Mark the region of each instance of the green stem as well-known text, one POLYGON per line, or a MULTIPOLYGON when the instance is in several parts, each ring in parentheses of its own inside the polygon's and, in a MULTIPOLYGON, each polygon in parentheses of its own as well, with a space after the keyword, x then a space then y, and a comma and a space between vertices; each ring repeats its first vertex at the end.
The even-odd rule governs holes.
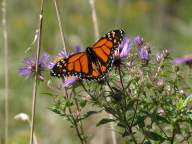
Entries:
POLYGON ((126 92, 125 89, 123 82, 123 79, 121 73, 120 66, 118 66, 118 68, 120 79, 121 84, 124 92, 126 92))
POLYGON ((132 127, 136 116, 138 104, 138 102, 137 100, 136 106, 135 110, 133 107, 134 111, 134 115, 131 123, 131 127, 132 127))
POLYGON ((106 82, 112 93, 114 94, 114 92, 111 86, 110 85, 108 80, 106 78, 106 82))
POLYGON ((175 143, 174 142, 174 140, 176 133, 174 132, 176 132, 174 128, 173 130, 171 140, 171 144, 175 143))
POLYGON ((86 144, 84 140, 84 137, 83 139, 80 131, 78 127, 78 125, 72 113, 72 111, 70 107, 68 108, 70 115, 71 113, 71 117, 73 121, 74 126, 75 124, 75 129, 78 136, 81 142, 81 144, 86 144))
POLYGON ((156 123, 159 128, 163 133, 168 140, 170 138, 168 136, 158 123, 156 123))
MULTIPOLYGON (((77 117, 79 117, 79 114, 81 110, 80 109, 78 102, 76 98, 73 99, 75 99, 75 103, 77 110, 77 117)), ((84 137, 85 136, 84 133, 84 131, 82 121, 80 121, 80 127, 81 133, 84 137)), ((84 138, 84 140, 85 140, 85 139, 84 138)))
MULTIPOLYGON (((70 114, 72 119, 72 123, 74 124, 76 132, 81 142, 81 144, 86 144, 85 140, 82 136, 81 132, 80 132, 78 124, 75 117, 74 116, 70 107, 68 107, 68 110, 70 114)), ((69 97, 67 90, 66 88, 65 90, 65 94, 68 99, 69 97)))

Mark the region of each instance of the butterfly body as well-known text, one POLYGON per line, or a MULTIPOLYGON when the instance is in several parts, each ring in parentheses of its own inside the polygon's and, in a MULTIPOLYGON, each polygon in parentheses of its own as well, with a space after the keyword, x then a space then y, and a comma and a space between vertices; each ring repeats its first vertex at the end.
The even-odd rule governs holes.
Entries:
POLYGON ((114 57, 114 52, 118 47, 123 39, 124 35, 124 31, 122 30, 114 30, 106 34, 101 38, 91 47, 87 47, 85 51, 83 52, 76 53, 74 54, 69 56, 68 58, 64 58, 60 57, 56 59, 55 64, 52 69, 51 71, 51 75, 54 76, 58 77, 71 76, 76 76, 81 79, 96 80, 102 80, 111 69, 114 57))

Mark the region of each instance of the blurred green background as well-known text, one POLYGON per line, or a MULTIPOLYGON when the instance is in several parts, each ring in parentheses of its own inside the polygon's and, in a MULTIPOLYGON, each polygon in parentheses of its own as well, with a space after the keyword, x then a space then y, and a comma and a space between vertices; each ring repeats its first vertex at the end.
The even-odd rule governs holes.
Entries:
MULTIPOLYGON (((143 36, 145 40, 149 42, 153 52, 166 48, 170 50, 171 55, 174 57, 181 56, 192 52, 192 0, 96 0, 96 9, 99 27, 100 35, 102 35, 109 31, 117 28, 121 28, 125 30, 127 35, 132 38, 137 35, 143 36)), ((29 127, 27 123, 15 120, 14 116, 21 112, 31 114, 33 80, 27 80, 23 78, 17 73, 17 69, 22 65, 23 58, 26 56, 25 51, 31 44, 34 38, 35 32, 38 25, 38 16, 40 9, 40 0, 7 0, 7 25, 8 35, 9 57, 9 140, 9 144, 24 144, 28 143, 29 135, 29 127)), ((91 15, 91 9, 88 0, 58 0, 59 8, 62 20, 62 24, 66 40, 68 50, 72 52, 77 44, 83 49, 93 44, 95 40, 91 15)), ((77 144, 79 143, 74 130, 70 128, 67 122, 57 115, 47 109, 53 103, 53 99, 41 93, 50 92, 45 83, 41 83, 38 89, 38 95, 36 109, 35 129, 39 143, 44 144, 59 144, 63 143, 70 144, 77 144)), ((43 40, 42 49, 50 54, 55 55, 62 49, 62 45, 54 4, 52 0, 48 0, 44 2, 43 40)), ((95 132, 95 122, 99 119, 99 115, 86 121, 85 129, 89 136, 90 143, 110 143, 110 139, 109 128, 98 128, 95 132)), ((3 36, 0 32, 1 37, 0 42, 0 63, 1 67, 0 76, 0 143, 3 144, 4 138, 4 63, 3 36)), ((28 55, 34 55, 31 51, 28 55)), ((2 24, 0 28, 2 32, 2 24)))

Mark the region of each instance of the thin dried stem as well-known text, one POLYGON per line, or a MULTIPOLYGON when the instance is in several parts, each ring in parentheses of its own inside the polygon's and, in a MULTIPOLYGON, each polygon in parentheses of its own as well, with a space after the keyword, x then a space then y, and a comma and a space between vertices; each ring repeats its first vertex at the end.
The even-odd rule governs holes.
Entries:
POLYGON ((118 28, 121 24, 121 17, 122 13, 121 12, 124 2, 124 0, 118 0, 117 6, 116 19, 116 25, 118 28))
POLYGON ((66 55, 67 55, 67 51, 65 41, 64 34, 62 26, 62 24, 59 11, 57 3, 57 0, 54 0, 55 10, 56 10, 57 18, 59 26, 61 36, 63 47, 65 54, 66 55))
MULTIPOLYGON (((56 12, 57 16, 57 18, 59 26, 61 36, 63 47, 63 49, 66 56, 67 54, 67 50, 65 42, 64 34, 61 21, 60 15, 57 3, 57 0, 53 0, 54 2, 56 12)), ((76 121, 73 117, 74 124, 75 122, 75 127, 77 134, 80 139, 82 144, 85 144, 86 143, 83 137, 81 136, 84 135, 84 132, 82 123, 80 121, 80 131, 79 128, 78 123, 76 123, 76 121)), ((68 98, 68 93, 66 88, 65 90, 65 94, 68 98)), ((75 104, 77 108, 77 111, 79 111, 79 108, 77 102, 75 104)), ((70 108, 68 109, 70 114, 72 114, 72 112, 70 108)))
MULTIPOLYGON (((97 19, 95 7, 95 0, 89 0, 90 5, 92 12, 92 19, 94 27, 95 39, 98 40, 99 38, 99 31, 97 19)), ((117 144, 116 137, 116 135, 114 131, 112 130, 111 132, 112 140, 112 144, 117 144)), ((111 123, 110 128, 111 126, 111 129, 114 129, 115 127, 114 123, 111 123)), ((113 93, 113 91, 108 82, 107 80, 108 87, 109 86, 112 91, 113 93)), ((110 118, 113 116, 109 114, 109 118, 110 118)))
POLYGON ((41 41, 42 31, 43 15, 43 5, 44 1, 42 0, 41 3, 41 8, 39 18, 38 34, 37 45, 37 54, 36 54, 37 56, 35 68, 36 74, 35 73, 35 78, 33 90, 33 94, 32 109, 31 124, 30 140, 30 144, 33 144, 34 126, 35 113, 36 101, 37 92, 38 76, 38 70, 39 58, 41 46, 41 41))
POLYGON ((4 92, 5 98, 5 144, 8 144, 8 122, 9 108, 8 97, 9 93, 8 88, 9 90, 9 85, 8 80, 9 82, 8 75, 8 71, 9 73, 8 68, 8 46, 7 31, 6 13, 6 0, 3 0, 2 3, 2 19, 3 33, 4 49, 4 64, 5 80, 5 94, 4 92))
POLYGON ((99 39, 99 31, 97 19, 95 7, 95 0, 89 0, 90 5, 92 13, 92 19, 94 27, 94 31, 96 40, 99 39))

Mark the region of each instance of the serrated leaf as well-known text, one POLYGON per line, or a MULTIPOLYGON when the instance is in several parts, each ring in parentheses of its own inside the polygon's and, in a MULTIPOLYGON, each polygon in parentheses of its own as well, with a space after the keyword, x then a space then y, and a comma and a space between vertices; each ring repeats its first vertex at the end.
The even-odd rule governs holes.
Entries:
POLYGON ((158 134, 154 132, 148 131, 146 131, 144 132, 146 136, 152 140, 157 141, 161 141, 162 142, 166 140, 167 139, 158 134))
POLYGON ((96 124, 97 127, 104 124, 111 122, 114 122, 116 120, 112 119, 105 118, 101 120, 96 124))

